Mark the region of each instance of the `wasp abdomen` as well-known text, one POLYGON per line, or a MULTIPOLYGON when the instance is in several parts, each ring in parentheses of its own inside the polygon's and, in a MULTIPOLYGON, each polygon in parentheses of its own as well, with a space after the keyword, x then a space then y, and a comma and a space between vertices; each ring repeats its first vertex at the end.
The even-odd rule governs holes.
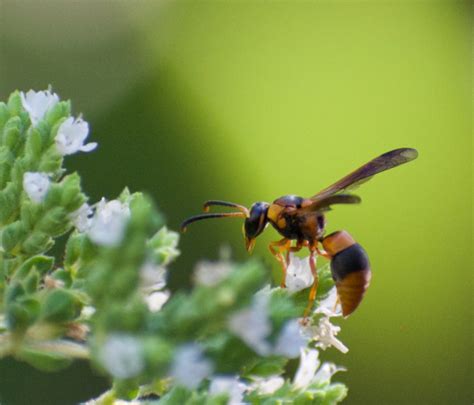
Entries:
POLYGON ((371 275, 369 259, 364 249, 345 231, 339 231, 325 237, 322 242, 324 249, 332 256, 331 263, 331 268, 332 276, 335 282, 339 299, 341 303, 343 316, 347 316, 353 312, 358 306, 362 300, 365 292, 370 284, 371 275))

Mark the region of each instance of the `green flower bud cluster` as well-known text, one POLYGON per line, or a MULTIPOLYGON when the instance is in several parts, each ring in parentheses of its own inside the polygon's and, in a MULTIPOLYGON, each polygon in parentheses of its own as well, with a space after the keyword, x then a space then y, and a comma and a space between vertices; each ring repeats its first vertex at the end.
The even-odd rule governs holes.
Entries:
MULTIPOLYGON (((347 395, 345 385, 331 383, 331 377, 339 368, 324 363, 319 369, 318 352, 314 347, 344 346, 334 337, 338 329, 333 325, 316 310, 307 320, 309 331, 304 331, 301 315, 307 304, 308 288, 295 292, 269 286, 269 271, 257 260, 238 265, 227 261, 200 265, 201 276, 196 269, 193 290, 171 292, 166 289, 167 266, 178 257, 178 234, 165 228, 161 215, 150 198, 142 193, 130 193, 126 188, 115 201, 104 199, 90 206, 82 190, 78 173, 66 174, 62 164, 65 156, 79 151, 86 152, 95 149, 96 143, 84 144, 89 128, 85 121, 71 117, 71 106, 49 90, 43 92, 13 93, 7 103, 0 104, 0 357, 12 356, 47 372, 68 366, 74 359, 87 359, 111 380, 111 389, 89 404, 113 404, 115 399, 134 400, 151 396, 149 403, 170 404, 222 404, 242 402, 260 404, 294 403, 309 404, 330 404, 340 402, 347 395), (55 239, 67 235, 64 253, 56 256, 51 253, 55 239), (288 361, 300 357, 300 369, 292 379, 287 372, 288 361)), ((334 288, 328 266, 319 269, 318 300, 329 298, 334 288)))
POLYGON ((86 299, 81 292, 67 289, 62 282, 53 283, 51 275, 55 270, 55 258, 45 255, 52 247, 56 238, 70 231, 72 227, 71 215, 87 200, 81 189, 80 178, 76 173, 64 176, 63 157, 58 151, 55 142, 57 131, 70 114, 70 102, 58 102, 44 113, 42 118, 33 124, 31 114, 25 109, 21 94, 15 91, 6 103, 0 103, 0 240, 1 244, 0 261, 0 308, 5 315, 3 345, 0 352, 16 356, 41 368, 52 369, 47 351, 44 367, 41 366, 41 350, 30 347, 31 336, 38 335, 44 340, 60 337, 65 334, 69 323, 77 318, 86 299))

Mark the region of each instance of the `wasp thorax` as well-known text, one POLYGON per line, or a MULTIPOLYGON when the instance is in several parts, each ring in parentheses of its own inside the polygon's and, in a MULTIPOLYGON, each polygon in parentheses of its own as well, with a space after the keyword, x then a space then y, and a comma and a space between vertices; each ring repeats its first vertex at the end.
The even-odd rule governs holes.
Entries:
POLYGON ((260 234, 264 230, 267 223, 267 213, 269 206, 269 204, 265 202, 257 202, 251 206, 249 217, 245 219, 244 229, 246 237, 250 238, 254 238, 260 234))

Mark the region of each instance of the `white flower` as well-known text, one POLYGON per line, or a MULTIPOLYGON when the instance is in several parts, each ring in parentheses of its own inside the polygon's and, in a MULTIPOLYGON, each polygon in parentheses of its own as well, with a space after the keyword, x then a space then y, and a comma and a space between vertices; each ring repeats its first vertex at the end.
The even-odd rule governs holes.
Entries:
POLYGON ((160 311, 162 307, 170 297, 170 292, 168 291, 155 291, 157 292, 152 292, 152 293, 145 297, 145 301, 148 307, 151 312, 156 312, 160 311))
POLYGON ((240 338, 257 353, 261 355, 268 355, 271 351, 271 345, 265 340, 271 334, 271 324, 269 319, 267 310, 268 300, 268 294, 263 290, 255 295, 253 302, 250 308, 242 310, 232 315, 229 320, 228 324, 230 331, 240 338))
POLYGON ((73 117, 69 117, 59 127, 55 140, 57 150, 62 156, 73 154, 79 151, 87 152, 91 151, 97 147, 97 143, 93 142, 93 143, 84 144, 89 132, 89 126, 87 122, 83 121, 81 117, 74 119, 73 117))
POLYGON ((334 286, 329 292, 327 297, 320 302, 317 308, 313 313, 320 313, 328 317, 335 317, 342 316, 342 310, 339 302, 338 301, 337 289, 334 286))
POLYGON ((302 348, 306 347, 307 343, 307 338, 304 337, 302 333, 299 321, 296 319, 287 322, 283 327, 279 335, 274 348, 274 353, 280 355, 290 358, 295 358, 299 356, 302 348))
POLYGON ((270 395, 272 394, 284 385, 284 379, 279 376, 272 376, 267 378, 257 378, 252 384, 250 388, 257 391, 263 395, 270 395))
POLYGON ((290 253, 290 261, 288 266, 286 275, 285 282, 287 289, 291 292, 296 292, 302 290, 311 286, 314 280, 309 263, 308 257, 304 258, 300 258, 296 256, 292 253, 290 253))
POLYGON ((160 290, 166 286, 166 268, 155 264, 151 261, 146 261, 140 269, 140 280, 141 288, 144 293, 150 293, 154 291, 160 290))
POLYGON ((244 393, 247 389, 247 386, 241 382, 235 377, 217 376, 212 378, 209 388, 209 395, 216 395, 224 393, 228 394, 228 400, 227 405, 238 405, 243 404, 243 397, 244 393))
POLYGON ((322 365, 316 373, 313 380, 320 383, 329 382, 333 375, 337 372, 341 371, 345 371, 347 370, 343 367, 336 366, 335 364, 326 362, 322 364, 322 365))
POLYGON ((106 202, 103 198, 97 205, 95 214, 92 220, 91 226, 87 233, 92 241, 99 245, 108 246, 115 246, 119 244, 123 238, 126 225, 130 215, 130 210, 127 204, 122 203, 117 200, 106 202))
POLYGON ((73 223, 79 232, 85 232, 90 229, 92 222, 93 209, 85 202, 79 209, 70 214, 70 218, 73 223))
POLYGON ((201 381, 212 373, 213 369, 211 362, 205 358, 204 358, 202 350, 198 344, 187 344, 177 349, 175 355, 171 368, 170 374, 178 383, 190 389, 195 389, 201 381))
POLYGON ((194 280, 196 284, 206 286, 213 286, 217 284, 226 278, 232 271, 232 266, 230 261, 224 260, 220 260, 216 262, 206 261, 202 261, 198 262, 194 271, 194 280))
POLYGON ((329 317, 325 316, 319 320, 319 324, 316 326, 312 325, 308 326, 303 326, 303 334, 308 338, 316 341, 316 346, 320 347, 324 350, 332 346, 334 347, 343 353, 347 353, 349 349, 340 341, 335 337, 339 332, 341 328, 331 323, 329 317))
POLYGON ((23 179, 23 187, 29 198, 33 201, 37 203, 41 203, 46 196, 50 187, 50 180, 48 174, 39 172, 25 172, 23 179))
POLYGON ((46 113, 50 109, 59 102, 59 98, 57 94, 53 93, 49 90, 35 92, 34 90, 29 90, 26 94, 21 91, 20 95, 23 107, 28 113, 30 118, 31 123, 35 126, 42 119, 46 113))
POLYGON ((81 317, 88 319, 91 318, 96 311, 96 309, 92 306, 87 306, 87 305, 83 307, 81 313, 81 317))
POLYGON ((301 351, 300 364, 294 378, 294 387, 298 389, 304 389, 311 383, 320 364, 318 351, 314 349, 302 349, 301 351))
POLYGON ((99 353, 99 359, 104 368, 113 376, 117 378, 130 378, 139 374, 144 369, 144 361, 142 347, 138 339, 133 336, 124 334, 114 334, 109 336, 101 349, 99 353))
POLYGON ((311 383, 323 383, 328 382, 335 373, 339 371, 345 371, 345 368, 336 366, 331 363, 325 363, 319 368, 320 364, 318 351, 314 349, 305 349, 301 351, 300 364, 294 378, 294 387, 298 389, 306 389, 311 383))

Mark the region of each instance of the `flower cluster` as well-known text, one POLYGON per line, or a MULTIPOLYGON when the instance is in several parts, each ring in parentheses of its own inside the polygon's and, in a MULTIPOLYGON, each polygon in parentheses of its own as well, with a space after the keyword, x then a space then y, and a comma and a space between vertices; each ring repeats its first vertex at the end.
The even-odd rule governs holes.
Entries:
POLYGON ((320 284, 315 308, 307 319, 301 318, 313 278, 308 259, 291 255, 286 278, 287 289, 270 288, 267 269, 258 261, 236 264, 224 250, 218 262, 202 261, 195 267, 193 289, 173 291, 167 285, 169 266, 178 256, 178 234, 164 227, 162 216, 148 196, 124 190, 117 198, 103 198, 96 202, 90 201, 82 190, 79 174, 66 174, 62 161, 70 154, 95 150, 98 143, 87 143, 89 124, 80 116, 72 116, 70 104, 49 89, 44 91, 14 92, 7 103, 0 103, 0 301, 0 357, 11 356, 48 372, 66 367, 75 359, 89 360, 96 371, 110 378, 110 390, 86 404, 138 404, 151 397, 158 398, 151 403, 168 404, 218 403, 222 404, 263 403, 337 403, 346 396, 346 386, 331 381, 333 374, 342 369, 330 363, 320 364, 318 350, 333 347, 343 352, 348 350, 336 337, 341 328, 331 323, 331 318, 340 316, 335 289, 327 267, 318 268, 320 284), (51 250, 59 236, 66 240, 64 253, 51 250), (299 358, 297 373, 289 374, 288 361, 299 358))

